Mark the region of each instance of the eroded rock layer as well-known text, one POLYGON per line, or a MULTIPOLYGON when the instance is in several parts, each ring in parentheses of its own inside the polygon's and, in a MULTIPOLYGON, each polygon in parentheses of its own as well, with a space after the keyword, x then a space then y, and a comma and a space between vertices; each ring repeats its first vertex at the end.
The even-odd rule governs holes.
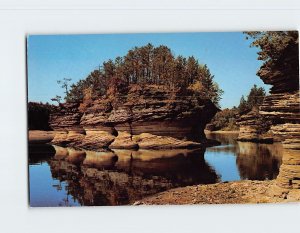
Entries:
POLYGON ((264 116, 259 113, 258 109, 253 109, 253 110, 246 114, 242 115, 238 121, 240 128, 238 139, 240 141, 260 142, 267 143, 272 143, 273 139, 272 135, 268 132, 268 130, 270 126, 270 122, 266 120, 264 116))
POLYGON ((216 106, 209 100, 194 96, 185 95, 174 91, 167 90, 161 86, 147 86, 141 87, 133 84, 126 96, 119 95, 109 96, 104 96, 96 100, 86 100, 81 104, 64 104, 60 106, 60 111, 51 115, 50 122, 51 127, 55 130, 63 131, 55 137, 52 143, 59 145, 64 145, 89 149, 112 148, 173 148, 192 147, 199 146, 199 142, 203 141, 207 142, 205 137, 204 130, 205 126, 213 117, 218 110, 216 106), (140 135, 134 138, 133 135, 140 135))
MULTIPOLYGON (((240 129, 239 140, 252 141, 265 142, 264 139, 275 141, 282 142, 283 150, 282 154, 283 156, 282 164, 280 168, 279 174, 276 180, 276 185, 270 189, 270 195, 291 200, 296 200, 300 195, 300 109, 299 86, 299 68, 298 51, 295 56, 289 59, 294 62, 292 72, 285 72, 285 74, 273 72, 273 74, 263 74, 264 68, 262 67, 259 74, 264 83, 272 85, 269 96, 265 97, 264 101, 257 112, 252 111, 244 116, 242 116, 239 123, 240 125, 240 129)), ((282 66, 282 70, 291 65, 285 62, 280 63, 282 66)), ((298 41, 294 49, 298 50, 298 41)))

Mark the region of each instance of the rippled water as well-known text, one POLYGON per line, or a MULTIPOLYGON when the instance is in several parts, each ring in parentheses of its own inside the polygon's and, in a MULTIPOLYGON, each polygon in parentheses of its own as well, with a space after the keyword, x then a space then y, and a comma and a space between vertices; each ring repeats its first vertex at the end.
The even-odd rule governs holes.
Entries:
POLYGON ((220 141, 222 145, 198 150, 161 150, 157 151, 145 150, 132 151, 128 150, 117 150, 100 152, 88 151, 81 151, 49 145, 29 145, 29 172, 30 206, 59 206, 102 205, 124 205, 132 203, 146 196, 177 187, 199 184, 206 184, 227 181, 241 180, 245 179, 258 180, 274 179, 278 174, 281 161, 281 144, 260 144, 235 141, 237 134, 207 134, 208 138, 220 141))

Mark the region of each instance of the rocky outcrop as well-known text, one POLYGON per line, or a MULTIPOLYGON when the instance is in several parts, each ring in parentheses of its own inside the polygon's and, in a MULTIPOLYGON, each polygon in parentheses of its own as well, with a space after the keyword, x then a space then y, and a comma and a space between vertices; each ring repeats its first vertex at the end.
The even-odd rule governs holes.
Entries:
POLYGON ((79 108, 80 104, 78 103, 67 103, 63 104, 60 104, 56 111, 50 115, 50 127, 56 131, 63 130, 75 130, 79 131, 83 129, 80 126, 80 120, 82 116, 82 112, 79 111, 79 108))
POLYGON ((260 141, 261 137, 267 135, 274 141, 282 142, 283 149, 282 153, 283 157, 281 166, 276 181, 276 185, 270 190, 270 194, 279 197, 291 200, 296 197, 300 197, 300 110, 299 85, 299 74, 298 39, 292 48, 285 52, 289 54, 283 54, 282 58, 289 60, 276 60, 277 71, 271 72, 263 66, 258 73, 264 83, 272 85, 269 96, 265 97, 263 103, 256 114, 250 113, 240 119, 240 132, 239 139, 248 140, 255 140, 260 141))
POLYGON ((300 106, 299 91, 295 91, 287 93, 273 94, 264 98, 263 103, 258 110, 254 110, 240 117, 239 122, 240 127, 240 131, 238 139, 242 141, 249 141, 266 142, 279 141, 283 142, 286 139, 295 139, 299 137, 300 115, 300 106))
POLYGON ((264 99, 263 104, 259 108, 259 110, 253 110, 246 114, 241 116, 239 120, 240 130, 239 139, 246 141, 264 141, 264 137, 270 140, 285 142, 283 141, 287 140, 286 143, 292 139, 298 141, 299 136, 300 118, 300 105, 299 90, 295 91, 293 90, 289 92, 279 93, 272 93, 264 99))
MULTIPOLYGON (((86 134, 82 134, 75 132, 72 131, 68 132, 61 132, 57 133, 51 143, 55 145, 65 146, 85 149, 98 151, 104 149, 162 149, 199 148, 204 145, 201 143, 185 140, 180 140, 173 137, 159 136, 147 133, 143 133, 138 135, 132 135, 127 132, 119 132, 119 135, 116 137, 108 132, 104 131, 87 131, 86 134)), ((206 142, 211 143, 209 140, 206 142)))
POLYGON ((300 165, 299 161, 300 157, 300 108, 299 91, 294 91, 288 93, 272 94, 265 99, 261 107, 257 116, 253 118, 252 124, 242 119, 240 123, 241 125, 239 138, 251 141, 260 141, 266 137, 270 140, 282 142, 283 149, 282 154, 283 160, 274 186, 269 191, 269 196, 279 198, 283 198, 289 201, 294 201, 299 200, 300 194, 300 165))
POLYGON ((240 127, 240 129, 238 139, 240 141, 258 142, 267 143, 271 143, 273 142, 273 138, 271 134, 268 131, 270 124, 259 112, 258 109, 253 109, 253 110, 243 115, 238 119, 238 123, 240 127))
POLYGON ((119 132, 117 137, 115 139, 109 146, 109 148, 114 149, 135 149, 139 148, 139 147, 138 143, 134 140, 132 135, 130 133, 126 132, 119 132))
POLYGON ((171 149, 175 148, 177 149, 184 148, 191 148, 200 147, 201 145, 202 144, 196 142, 179 140, 175 138, 171 137, 166 137, 153 135, 148 133, 141 133, 143 134, 133 136, 133 140, 138 144, 139 148, 144 149, 160 149, 162 148, 167 149, 171 149))
POLYGON ((209 100, 200 98, 196 96, 185 95, 176 91, 167 90, 162 86, 144 86, 132 85, 129 90, 127 95, 104 96, 94 101, 90 100, 86 101, 81 104, 75 103, 62 104, 59 111, 51 115, 50 124, 53 129, 57 131, 63 131, 54 138, 52 142, 53 144, 97 150, 103 148, 120 148, 124 149, 141 148, 174 148, 193 147, 200 146, 199 142, 203 141, 208 143, 205 137, 204 130, 205 126, 213 117, 218 110, 216 106, 209 100))

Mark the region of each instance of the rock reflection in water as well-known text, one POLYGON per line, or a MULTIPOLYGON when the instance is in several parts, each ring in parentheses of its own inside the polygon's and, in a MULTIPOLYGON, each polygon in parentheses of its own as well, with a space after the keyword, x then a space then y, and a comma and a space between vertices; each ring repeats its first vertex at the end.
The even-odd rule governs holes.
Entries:
MULTIPOLYGON (((208 138, 220 141, 222 145, 198 150, 125 150, 97 151, 78 150, 48 145, 30 145, 29 149, 30 189, 31 205, 38 206, 79 205, 123 205, 132 203, 146 196, 177 187, 199 184, 215 183, 221 181, 229 181, 246 179, 257 180, 274 179, 278 176, 282 153, 281 144, 261 144, 242 142, 236 142, 237 134, 208 134, 208 138), (68 200, 67 205, 61 200, 68 200), (56 185, 60 189, 55 189, 56 185)), ((287 166, 283 167, 278 180, 281 186, 290 184, 294 186, 298 185, 298 177, 290 164, 299 162, 292 153, 286 162, 287 166)))
POLYGON ((29 149, 28 147, 29 153, 29 163, 30 165, 39 164, 43 162, 45 162, 52 158, 56 153, 56 152, 55 148, 51 145, 45 144, 29 144, 29 149))
MULTIPOLYGON (((248 142, 237 142, 236 139, 239 134, 231 133, 226 134, 216 133, 210 133, 206 136, 211 139, 217 140, 221 142, 221 146, 211 147, 213 148, 208 148, 206 154, 214 152, 214 156, 235 156, 236 166, 238 171, 239 177, 237 178, 232 178, 231 180, 247 179, 252 180, 262 180, 275 179, 279 172, 279 168, 282 162, 282 158, 283 150, 281 143, 267 144, 263 144, 248 142)), ((218 166, 223 168, 227 165, 223 164, 218 166)), ((215 169, 218 175, 219 174, 218 169, 215 169)), ((224 160, 222 161, 229 162, 224 160)), ((214 167, 212 163, 211 165, 214 167)))
POLYGON ((261 144, 245 142, 238 142, 239 148, 239 152, 237 155, 237 165, 239 169, 240 175, 242 179, 257 180, 275 179, 279 172, 279 168, 281 164, 282 152, 282 145, 279 143, 271 144, 261 144))
POLYGON ((49 162, 51 170, 52 176, 57 179, 68 183, 68 192, 83 205, 122 205, 134 202, 148 195, 154 194, 171 188, 196 184, 204 184, 217 182, 218 178, 215 172, 208 166, 203 157, 204 149, 200 150, 173 150, 159 151, 141 150, 137 151, 123 150, 108 151, 104 152, 84 151, 76 151, 73 149, 59 147, 55 146, 56 154, 49 162))

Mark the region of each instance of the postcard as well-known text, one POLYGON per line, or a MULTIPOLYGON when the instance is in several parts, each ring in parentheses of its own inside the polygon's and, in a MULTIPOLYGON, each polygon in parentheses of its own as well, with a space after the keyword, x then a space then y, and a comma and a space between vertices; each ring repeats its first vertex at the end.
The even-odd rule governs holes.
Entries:
POLYGON ((27 40, 28 119, 28 152, 30 207, 78 206, 159 205, 224 204, 296 202, 300 200, 300 133, 299 66, 299 40, 297 31, 246 31, 242 32, 209 32, 175 33, 46 35, 28 35, 27 40))

